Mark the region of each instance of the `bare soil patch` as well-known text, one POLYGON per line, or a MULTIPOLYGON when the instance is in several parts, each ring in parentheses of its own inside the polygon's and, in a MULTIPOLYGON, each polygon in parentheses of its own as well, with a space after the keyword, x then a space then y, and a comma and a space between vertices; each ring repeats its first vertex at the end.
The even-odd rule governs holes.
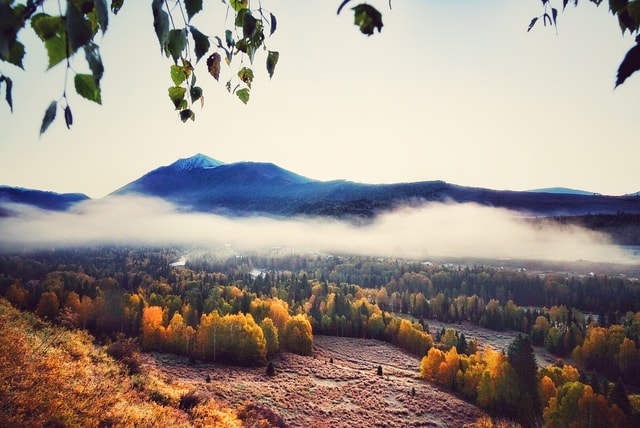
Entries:
POLYGON ((419 378, 419 359, 391 345, 379 341, 321 336, 314 336, 314 357, 305 357, 282 352, 275 361, 276 375, 268 378, 264 367, 244 368, 207 364, 190 364, 184 359, 164 354, 145 354, 143 364, 147 370, 153 370, 167 382, 186 386, 204 397, 212 397, 222 406, 235 408, 249 401, 268 408, 283 418, 288 427, 460 427, 473 425, 485 413, 475 406, 419 378), (382 376, 377 375, 377 367, 382 366, 382 376))

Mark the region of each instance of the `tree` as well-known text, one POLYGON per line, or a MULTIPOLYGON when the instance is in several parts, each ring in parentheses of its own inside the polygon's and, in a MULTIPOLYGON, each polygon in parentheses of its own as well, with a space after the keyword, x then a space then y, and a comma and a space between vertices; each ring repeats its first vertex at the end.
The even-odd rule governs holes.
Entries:
MULTIPOLYGON (((268 47, 266 41, 278 28, 277 17, 258 2, 256 6, 247 0, 221 0, 233 17, 228 24, 225 18, 225 29, 220 35, 208 36, 195 26, 193 18, 202 12, 204 0, 152 0, 151 5, 154 29, 162 53, 172 60, 168 72, 173 84, 167 91, 169 100, 183 122, 196 120, 192 105, 205 102, 202 87, 197 85, 196 66, 204 58, 202 66, 214 79, 219 80, 222 62, 237 67, 234 75, 225 82, 225 87, 245 105, 249 100, 253 81, 256 56, 264 51, 267 74, 272 77, 279 59, 279 52, 268 47)), ((27 0, 21 2, 9 1, 0 2, 0 61, 22 68, 27 47, 18 40, 18 34, 29 25, 44 44, 49 60, 49 69, 61 63, 67 63, 61 98, 51 102, 45 112, 40 130, 42 135, 56 118, 58 110, 62 110, 66 126, 70 129, 73 124, 73 115, 67 91, 67 76, 72 73, 75 93, 88 100, 99 104, 103 101, 100 83, 105 70, 101 55, 98 34, 106 34, 111 14, 116 15, 123 9, 124 0, 111 0, 109 8, 107 0, 68 0, 63 3, 44 0, 27 0), (71 67, 71 58, 84 54, 89 72, 80 72, 71 67), (43 12, 45 4, 53 4, 45 10, 58 10, 53 15, 43 12)), ((640 27, 640 8, 637 1, 611 0, 608 8, 617 18, 622 31, 637 34, 640 27)), ((382 15, 376 7, 364 2, 352 7, 354 23, 364 35, 370 36, 383 28, 382 15)), ((618 67, 616 86, 620 85, 632 74, 640 68, 640 36, 618 67)), ((542 0, 543 13, 529 21, 528 32, 541 20, 545 26, 558 27, 558 6, 550 0, 542 0)), ((0 71, 0 90, 4 83, 5 100, 13 111, 13 79, 0 71)), ((338 7, 337 14, 341 13, 350 0, 342 0, 338 7)), ((571 0, 562 0, 563 11, 571 0)), ((598 6, 603 0, 590 0, 598 6)), ((577 7, 578 0, 572 0, 577 7)))
POLYGON ((57 295, 53 292, 44 292, 41 296, 36 309, 36 313, 42 318, 47 319, 51 321, 55 320, 57 314, 59 309, 59 301, 57 295))
POLYGON ((523 422, 529 424, 533 423, 541 414, 541 402, 540 398, 537 377, 537 365, 534 352, 528 335, 519 334, 510 345, 508 351, 508 360, 515 372, 520 386, 520 396, 517 402, 517 416, 523 422))

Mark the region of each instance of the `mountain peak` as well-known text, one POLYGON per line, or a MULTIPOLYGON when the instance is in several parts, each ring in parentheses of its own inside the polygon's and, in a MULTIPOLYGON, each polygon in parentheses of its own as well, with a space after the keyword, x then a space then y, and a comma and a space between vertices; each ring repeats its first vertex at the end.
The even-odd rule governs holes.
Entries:
POLYGON ((170 166, 177 170, 187 171, 197 169, 213 168, 225 164, 222 162, 207 156, 200 153, 197 153, 196 155, 186 158, 182 158, 171 164, 170 166))

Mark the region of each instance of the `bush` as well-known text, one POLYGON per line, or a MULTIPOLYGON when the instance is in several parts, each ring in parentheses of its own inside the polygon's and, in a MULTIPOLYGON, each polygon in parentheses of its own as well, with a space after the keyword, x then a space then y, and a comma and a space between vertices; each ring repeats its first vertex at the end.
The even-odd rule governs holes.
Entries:
POLYGON ((138 347, 134 340, 130 338, 126 338, 122 335, 119 335, 116 341, 110 344, 107 349, 107 353, 113 358, 121 362, 127 369, 129 374, 136 374, 140 372, 140 363, 138 347))
POLYGON ((188 411, 192 409, 199 404, 202 400, 202 398, 194 392, 192 391, 183 395, 180 399, 179 403, 179 407, 181 410, 188 411))
POLYGON ((266 372, 267 376, 274 376, 275 374, 275 367, 273 363, 273 362, 270 361, 267 366, 266 368, 266 372))

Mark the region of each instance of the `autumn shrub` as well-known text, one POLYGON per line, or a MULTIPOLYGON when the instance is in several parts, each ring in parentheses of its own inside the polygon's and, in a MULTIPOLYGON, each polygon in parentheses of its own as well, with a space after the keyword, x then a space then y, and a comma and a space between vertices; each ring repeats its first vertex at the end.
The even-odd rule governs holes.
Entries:
POLYGON ((179 407, 181 410, 188 411, 192 410, 195 407, 202 401, 202 397, 197 394, 197 393, 193 391, 189 391, 189 392, 181 396, 179 402, 179 407))
POLYGON ((283 418, 268 408, 252 403, 246 403, 238 412, 238 416, 244 423, 247 426, 258 428, 286 428, 287 426, 283 418))
POLYGON ((266 375, 269 376, 274 376, 275 374, 275 365, 271 361, 267 364, 266 371, 266 375))
POLYGON ((119 335, 116 341, 112 342, 107 348, 107 352, 110 356, 119 361, 126 367, 129 374, 136 374, 140 372, 140 359, 138 350, 138 346, 133 339, 119 335))

